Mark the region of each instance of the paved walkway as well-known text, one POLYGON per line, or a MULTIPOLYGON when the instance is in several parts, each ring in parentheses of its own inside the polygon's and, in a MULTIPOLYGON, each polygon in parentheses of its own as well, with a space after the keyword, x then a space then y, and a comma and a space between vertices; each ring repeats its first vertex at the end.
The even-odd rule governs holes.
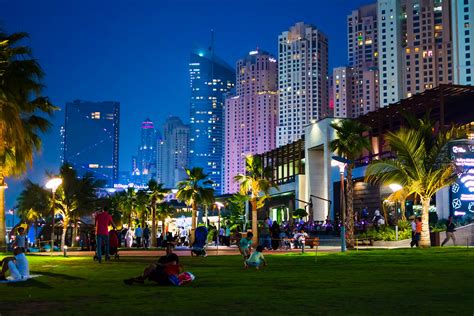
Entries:
MULTIPOLYGON (((146 250, 144 249, 124 249, 126 248, 118 250, 121 257, 157 257, 165 254, 165 250, 151 249, 146 250)), ((225 255, 240 255, 238 248, 234 246, 230 247, 220 247, 210 246, 206 249, 208 256, 225 255)), ((93 257, 94 255, 94 251, 67 250, 67 256, 80 256, 93 257)), ((301 253, 301 249, 279 249, 277 250, 266 250, 264 254, 276 254, 297 253, 301 253)), ((330 246, 318 246, 318 252, 339 252, 341 247, 330 246)), ((190 249, 185 247, 178 247, 173 250, 180 256, 190 256, 191 254, 190 249)), ((41 252, 37 253, 31 253, 31 255, 37 255, 50 256, 50 252, 41 252)), ((305 253, 311 253, 315 254, 316 248, 311 249, 309 247, 305 249, 305 253)), ((54 252, 53 256, 63 256, 63 252, 54 252)))

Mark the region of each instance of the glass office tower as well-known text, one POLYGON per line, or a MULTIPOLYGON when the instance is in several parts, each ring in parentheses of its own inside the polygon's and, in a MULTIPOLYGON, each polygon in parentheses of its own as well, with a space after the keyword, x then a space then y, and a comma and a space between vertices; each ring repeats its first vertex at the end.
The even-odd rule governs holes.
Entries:
POLYGON ((202 167, 212 181, 217 194, 222 193, 222 170, 223 148, 223 109, 225 101, 225 95, 234 87, 235 77, 235 72, 233 68, 215 55, 212 49, 196 49, 191 53, 189 67, 191 93, 190 106, 190 165, 187 167, 202 167))

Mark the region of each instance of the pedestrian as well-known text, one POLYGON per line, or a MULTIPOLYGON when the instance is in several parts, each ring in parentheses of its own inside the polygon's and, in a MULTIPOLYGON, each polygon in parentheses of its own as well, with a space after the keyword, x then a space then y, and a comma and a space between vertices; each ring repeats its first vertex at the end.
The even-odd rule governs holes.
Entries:
POLYGON ((0 263, 0 281, 5 281, 6 279, 5 275, 8 270, 10 274, 10 277, 14 280, 21 280, 29 278, 29 265, 26 256, 25 256, 23 247, 16 247, 13 252, 14 257, 7 257, 3 259, 0 263))
POLYGON ((416 220, 416 224, 414 237, 414 241, 412 241, 411 247, 415 246, 416 244, 416 247, 419 247, 419 242, 421 237, 422 227, 422 221, 421 217, 417 217, 416 220))
POLYGON ((13 247, 15 248, 18 247, 22 247, 26 252, 27 248, 27 240, 25 232, 25 230, 22 226, 17 229, 17 233, 13 247))
POLYGON ((277 250, 279 248, 280 242, 280 227, 276 221, 274 221, 271 227, 271 236, 272 240, 271 241, 272 248, 273 250, 277 250))
POLYGON ((224 227, 220 227, 219 232, 219 237, 218 235, 219 241, 219 245, 223 245, 224 243, 224 239, 225 231, 224 227))
POLYGON ((141 247, 141 244, 143 235, 143 231, 140 225, 141 224, 138 224, 136 229, 135 230, 136 247, 139 248, 141 247))
POLYGON ((444 246, 451 238, 453 241, 454 246, 456 246, 456 240, 454 232, 455 232, 455 224, 453 223, 452 216, 449 216, 446 230, 446 237, 444 241, 442 242, 441 246, 444 246))
POLYGON ((150 235, 151 233, 149 228, 147 224, 143 230, 143 242, 145 249, 148 249, 149 245, 150 235))
POLYGON ((254 267, 258 270, 262 264, 266 267, 267 264, 263 255, 263 250, 264 250, 263 246, 259 245, 257 247, 255 252, 251 254, 251 255, 244 263, 244 267, 246 270, 249 266, 254 267))
POLYGON ((180 233, 180 244, 181 246, 185 246, 186 244, 187 234, 187 230, 183 227, 181 227, 180 230, 179 235, 180 233))
POLYGON ((229 226, 228 225, 225 227, 224 244, 228 247, 230 247, 230 241, 231 231, 229 226))
POLYGON ((115 228, 117 228, 113 221, 111 216, 108 214, 108 210, 104 206, 104 208, 98 212, 95 218, 96 230, 96 236, 97 242, 96 249, 98 261, 100 264, 102 261, 102 243, 104 243, 105 249, 105 259, 106 261, 110 260, 109 241, 109 233, 108 226, 111 225, 115 228))
POLYGON ((131 228, 128 228, 125 235, 125 245, 127 248, 131 248, 133 243, 133 232, 131 228))
POLYGON ((411 240, 410 245, 413 249, 413 247, 416 243, 415 239, 416 229, 416 218, 417 217, 413 216, 409 218, 412 219, 411 226, 411 235, 412 239, 411 240))

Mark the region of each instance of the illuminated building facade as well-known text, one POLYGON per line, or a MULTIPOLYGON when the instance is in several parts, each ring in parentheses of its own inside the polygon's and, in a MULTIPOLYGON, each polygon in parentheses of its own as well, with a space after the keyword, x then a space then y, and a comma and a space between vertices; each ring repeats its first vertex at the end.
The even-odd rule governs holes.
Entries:
POLYGON ((474 0, 451 0, 451 20, 453 44, 453 54, 454 70, 453 68, 454 83, 465 85, 474 85, 474 11, 474 0))
POLYGON ((277 146, 285 145, 301 138, 304 133, 304 126, 308 124, 313 120, 318 120, 323 117, 325 112, 329 112, 328 71, 328 40, 325 34, 313 26, 299 22, 286 31, 279 35, 278 41, 279 93, 279 120, 277 130, 277 146))
POLYGON ((95 178, 99 180, 103 180, 106 187, 112 187, 118 182, 119 148, 119 125, 120 103, 111 101, 101 102, 93 102, 77 100, 66 104, 66 108, 64 142, 64 162, 70 164, 73 168, 77 170, 79 176, 89 173, 95 178))
POLYGON ((160 153, 158 156, 158 164, 160 167, 158 177, 166 188, 175 188, 178 182, 183 180, 186 178, 185 167, 189 167, 189 147, 190 131, 189 126, 184 124, 179 117, 172 117, 174 116, 168 118, 163 126, 163 138, 160 142, 160 153))
POLYGON ((135 178, 136 184, 142 185, 146 185, 150 179, 155 178, 157 174, 156 170, 157 168, 156 164, 157 150, 157 131, 155 130, 154 123, 148 118, 141 123, 141 135, 140 144, 138 149, 137 160, 137 168, 139 172, 135 171, 135 178))
POLYGON ((224 193, 234 193, 238 191, 240 185, 234 181, 234 176, 240 173, 245 173, 245 156, 252 154, 259 154, 274 149, 276 145, 276 131, 278 106, 277 81, 277 63, 275 58, 267 52, 257 49, 243 58, 238 60, 236 64, 236 94, 226 98, 225 115, 225 139, 223 183, 224 187, 224 193))
POLYGON ((209 174, 208 178, 214 182, 213 186, 217 194, 222 193, 222 166, 224 138, 224 127, 223 123, 225 95, 234 87, 235 77, 235 72, 233 68, 215 55, 213 50, 197 49, 190 54, 189 70, 191 94, 190 105, 190 163, 188 167, 199 167, 203 168, 205 173, 209 174))
POLYGON ((351 100, 352 106, 351 111, 347 113, 347 117, 352 117, 354 118, 375 110, 379 107, 379 97, 378 93, 379 89, 378 70, 378 50, 377 5, 371 4, 359 8, 353 11, 347 18, 348 44, 348 64, 351 69, 351 100))

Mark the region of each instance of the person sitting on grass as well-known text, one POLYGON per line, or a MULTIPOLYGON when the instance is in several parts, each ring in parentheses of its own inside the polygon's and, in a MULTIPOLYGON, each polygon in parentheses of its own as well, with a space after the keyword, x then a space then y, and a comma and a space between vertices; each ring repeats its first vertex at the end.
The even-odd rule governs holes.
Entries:
POLYGON ((146 280, 153 281, 161 285, 174 285, 179 286, 193 281, 195 277, 189 272, 183 272, 183 267, 179 263, 179 258, 175 253, 171 253, 164 256, 160 257, 156 264, 152 264, 145 268, 141 276, 123 280, 126 285, 133 285, 134 283, 143 284, 146 280))
POLYGON ((244 268, 246 269, 250 267, 254 267, 258 270, 262 264, 266 267, 267 264, 263 255, 263 253, 264 247, 261 245, 257 246, 257 247, 255 252, 251 254, 251 255, 244 263, 244 268))
POLYGON ((23 280, 29 278, 29 267, 28 262, 24 253, 24 249, 21 247, 16 247, 13 252, 15 257, 8 257, 4 258, 1 262, 0 281, 6 280, 6 274, 9 270, 10 276, 13 280, 23 280))
POLYGON ((244 260, 248 259, 250 257, 251 251, 252 242, 253 234, 252 232, 248 232, 246 237, 241 239, 239 243, 239 248, 240 252, 244 258, 244 260))

